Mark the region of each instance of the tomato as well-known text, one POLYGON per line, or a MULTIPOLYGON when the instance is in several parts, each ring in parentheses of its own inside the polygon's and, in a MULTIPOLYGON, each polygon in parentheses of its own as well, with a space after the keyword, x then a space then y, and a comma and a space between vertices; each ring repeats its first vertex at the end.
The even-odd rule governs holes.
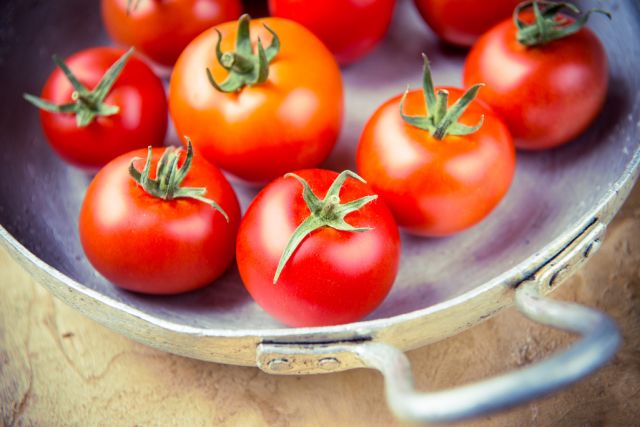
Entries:
MULTIPOLYGON (((608 73, 606 52, 595 34, 585 27, 574 33, 541 45, 527 46, 517 40, 518 29, 512 19, 507 19, 482 36, 470 52, 464 65, 464 82, 466 86, 483 80, 487 85, 478 97, 488 103, 504 120, 511 132, 518 148, 530 150, 539 150, 553 147, 569 142, 585 130, 602 108, 607 92, 608 73)), ((530 14, 526 20, 532 22, 530 14)))
POLYGON ((360 174, 388 205, 400 226, 415 234, 426 236, 445 236, 459 232, 477 223, 489 214, 506 194, 513 177, 515 165, 515 151, 509 131, 497 115, 481 102, 472 99, 480 88, 476 86, 465 95, 466 109, 462 109, 460 123, 456 123, 457 118, 440 113, 441 121, 434 118, 441 103, 448 106, 447 114, 455 113, 454 102, 463 99, 463 91, 456 88, 433 88, 428 65, 425 58, 425 92, 412 91, 405 94, 404 106, 401 96, 393 97, 377 109, 364 128, 357 150, 357 167, 360 174), (437 137, 449 118, 454 123, 442 137, 437 137), (427 101, 431 108, 424 105, 427 92, 431 94, 427 101), (433 129, 427 130, 420 127, 434 124, 433 129), (406 115, 406 119, 401 116, 401 111, 406 115))
POLYGON ((274 180, 261 191, 249 207, 240 225, 236 249, 238 267, 245 286, 256 302, 277 319, 291 326, 317 326, 338 324, 356 321, 375 309, 388 293, 397 273, 400 247, 397 225, 387 207, 372 194, 372 190, 353 173, 346 171, 341 174, 325 170, 311 169, 297 172, 274 180))
POLYGON ((114 41, 120 44, 134 47, 157 63, 167 66, 173 65, 185 46, 195 37, 203 31, 217 24, 235 19, 240 15, 242 7, 240 0, 101 0, 102 18, 108 33, 114 41))
POLYGON ((464 47, 469 47, 477 40, 479 36, 504 19, 510 16, 515 6, 522 0, 492 0, 488 2, 476 0, 414 0, 417 8, 423 18, 432 30, 443 40, 448 43, 464 47))
POLYGON ((81 208, 79 223, 80 239, 88 259, 99 272, 116 285, 128 290, 150 294, 172 294, 200 288, 212 282, 224 272, 233 260, 236 233, 239 222, 240 210, 234 191, 220 171, 204 159, 192 156, 190 145, 187 154, 167 149, 161 161, 162 149, 149 147, 150 160, 149 167, 151 181, 144 188, 128 172, 131 163, 139 175, 144 175, 146 150, 137 150, 118 157, 105 166, 95 177, 89 186, 81 208), (182 175, 175 188, 169 185, 155 187, 157 174, 167 178, 172 168, 176 176, 182 175), (159 161, 165 165, 164 172, 155 172, 159 161))
POLYGON ((303 25, 319 37, 333 53, 340 64, 345 65, 352 63, 372 51, 382 39, 389 26, 396 0, 317 0, 313 1, 297 0, 269 0, 270 15, 293 20, 303 25))
POLYGON ((40 117, 43 129, 50 144, 61 157, 74 165, 90 169, 96 169, 123 153, 150 145, 162 146, 167 127, 167 104, 163 84, 144 62, 120 49, 98 47, 81 51, 68 58, 65 63, 55 59, 61 67, 66 65, 82 86, 74 87, 61 68, 57 68, 49 77, 42 91, 41 98, 25 95, 28 100, 41 108, 40 117), (99 82, 111 81, 113 86, 99 97, 99 82), (120 73, 109 73, 110 67, 125 64, 120 73))
POLYGON ((332 55, 314 35, 297 23, 279 18, 267 18, 250 22, 250 39, 243 43, 243 52, 230 52, 236 42, 236 26, 249 25, 246 15, 237 23, 226 23, 206 31, 191 42, 177 61, 170 82, 169 105, 171 114, 178 133, 193 137, 196 151, 230 173, 247 181, 266 182, 289 171, 317 166, 328 156, 336 141, 341 127, 343 107, 343 92, 340 71, 332 55), (231 73, 220 64, 216 57, 217 31, 221 33, 221 46, 225 62, 242 55, 241 63, 249 62, 252 71, 231 73), (257 68, 265 72, 266 64, 260 65, 257 45, 258 37, 272 58, 265 73, 255 74, 257 68), (226 93, 212 86, 222 81, 226 93), (271 28, 280 38, 275 38, 265 26, 271 28), (274 44, 281 42, 279 50, 274 44))

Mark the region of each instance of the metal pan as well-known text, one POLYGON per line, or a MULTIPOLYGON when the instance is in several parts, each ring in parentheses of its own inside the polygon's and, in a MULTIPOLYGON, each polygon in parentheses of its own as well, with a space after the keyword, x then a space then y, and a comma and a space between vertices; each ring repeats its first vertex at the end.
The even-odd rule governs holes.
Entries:
MULTIPOLYGON (((640 11, 637 2, 607 2, 614 21, 594 18, 590 25, 602 39, 608 52, 611 77, 605 110, 587 132, 569 145, 541 153, 519 153, 515 179, 509 194, 489 218, 468 231, 451 238, 423 239, 403 235, 401 270, 393 289, 382 305, 362 322, 332 327, 287 329, 265 314, 247 295, 234 268, 207 289, 176 297, 145 297, 116 289, 96 273, 84 257, 77 235, 77 214, 90 175, 67 166, 52 153, 43 138, 36 111, 20 99, 23 92, 37 93, 52 67, 51 53, 66 55, 81 48, 108 43, 95 2, 68 0, 63 9, 58 3, 39 1, 7 1, 0 4, 0 72, 3 95, 0 99, 0 127, 4 133, 0 175, 0 241, 31 274, 51 292, 91 318, 132 339, 166 351, 208 361, 259 367, 268 373, 299 374, 329 372, 360 367, 379 369, 385 376, 387 396, 392 409, 401 418, 428 421, 456 420, 522 402, 573 382, 599 367, 613 355, 621 337, 608 316, 580 306, 554 302, 543 297, 591 256, 598 247, 606 227, 630 191, 638 175, 640 160, 640 103, 639 44, 629 41, 640 39, 640 11), (536 365, 495 378, 453 390, 424 394, 414 391, 404 351, 438 341, 472 326, 515 302, 520 311, 537 321, 585 336, 568 350, 536 365)), ((459 85, 464 52, 448 50, 439 44, 419 19, 410 1, 400 1, 389 33, 377 52, 343 71, 346 90, 346 120, 341 139, 326 167, 340 169, 353 166, 354 148, 365 120, 381 102, 403 90, 407 83, 419 86, 422 50, 430 55, 437 83, 459 85)), ((236 185, 244 208, 257 190, 236 185)))

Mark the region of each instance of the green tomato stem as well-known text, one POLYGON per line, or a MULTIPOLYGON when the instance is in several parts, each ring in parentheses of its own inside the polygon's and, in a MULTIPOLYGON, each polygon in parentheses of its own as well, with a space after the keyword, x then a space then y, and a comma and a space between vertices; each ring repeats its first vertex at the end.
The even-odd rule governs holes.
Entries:
POLYGON ((484 84, 477 84, 468 89, 451 107, 448 107, 448 91, 441 89, 436 94, 431 73, 428 57, 423 53, 423 91, 425 102, 425 106, 427 112, 425 116, 410 116, 404 114, 404 105, 409 89, 406 90, 401 99, 400 104, 400 114, 403 120, 410 125, 429 132, 435 139, 440 140, 444 139, 448 135, 467 135, 476 132, 483 124, 484 116, 482 116, 477 124, 473 126, 467 126, 458 122, 458 120, 467 108, 473 101, 476 97, 478 91, 484 84))
POLYGON ((434 123, 440 123, 445 115, 447 110, 448 96, 449 94, 447 90, 442 89, 437 91, 436 102, 435 107, 433 113, 433 117, 434 123))
POLYGON ((79 81, 67 65, 54 54, 53 60, 67 78, 75 90, 72 94, 72 103, 57 105, 45 100, 29 94, 23 94, 24 98, 38 108, 54 113, 72 113, 76 115, 76 123, 78 127, 83 127, 87 126, 98 116, 109 116, 119 113, 119 106, 109 105, 104 102, 118 78, 122 72, 128 60, 135 50, 131 47, 127 52, 120 57, 106 72, 96 87, 91 92, 79 81))
POLYGON ((221 66, 230 73, 222 83, 216 82, 209 68, 206 69, 207 76, 211 84, 216 90, 227 93, 239 91, 244 87, 263 83, 267 80, 269 73, 269 65, 280 50, 280 40, 276 33, 266 25, 263 26, 272 34, 272 43, 265 49, 260 38, 257 43, 257 53, 254 54, 250 36, 250 15, 244 14, 238 20, 235 51, 222 53, 221 47, 222 35, 216 28, 218 39, 216 45, 216 57, 221 66))
POLYGON ((191 141, 188 137, 184 137, 187 141, 187 153, 183 165, 178 168, 178 162, 180 157, 181 149, 176 149, 172 147, 167 148, 158 162, 155 180, 150 178, 152 153, 152 146, 148 147, 147 155, 142 173, 135 168, 134 163, 142 158, 137 157, 131 160, 129 167, 129 173, 133 180, 141 186, 145 192, 155 197, 165 200, 172 200, 178 198, 191 198, 207 204, 222 214, 226 221, 230 221, 227 214, 218 203, 211 199, 204 197, 207 190, 203 187, 180 187, 191 166, 193 157, 193 150, 191 141))
POLYGON ((254 63, 251 59, 246 58, 240 54, 233 52, 227 52, 222 55, 220 63, 228 70, 231 70, 237 73, 250 73, 254 68, 254 63))
POLYGON ((76 91, 75 90, 72 94, 72 100, 76 101, 81 104, 82 104, 82 106, 89 110, 97 110, 97 106, 95 102, 90 97, 85 94, 86 95, 83 95, 76 91))
POLYGON ((276 284, 286 264, 304 238, 317 229, 324 227, 330 227, 340 231, 361 232, 372 230, 372 227, 355 227, 347 223, 344 218, 350 213, 359 210, 364 206, 377 198, 377 195, 366 196, 344 204, 340 203, 339 193, 345 181, 349 177, 365 182, 361 177, 348 169, 338 175, 322 200, 315 195, 305 179, 293 173, 287 173, 285 177, 292 177, 298 180, 303 188, 302 194, 305 202, 310 211, 310 215, 297 227, 287 243, 280 258, 272 283, 276 284))
POLYGON ((516 37, 518 42, 529 47, 540 46, 555 40, 561 39, 577 32, 586 24, 589 18, 592 13, 599 13, 604 15, 611 19, 611 14, 607 11, 600 9, 591 9, 580 16, 581 10, 572 3, 564 2, 543 1, 525 1, 516 6, 513 13, 513 20, 517 30, 516 37), (520 19, 521 13, 528 8, 532 8, 534 17, 534 22, 529 25, 520 19), (562 9, 566 9, 578 15, 573 22, 560 13, 562 9))

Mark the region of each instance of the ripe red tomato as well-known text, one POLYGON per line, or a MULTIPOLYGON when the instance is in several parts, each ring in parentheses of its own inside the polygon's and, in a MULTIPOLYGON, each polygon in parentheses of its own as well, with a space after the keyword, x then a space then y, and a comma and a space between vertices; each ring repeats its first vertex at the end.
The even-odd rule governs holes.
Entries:
MULTIPOLYGON (((246 73, 231 73, 220 64, 216 57, 217 30, 221 33, 224 60, 228 60, 238 53, 231 53, 236 42, 236 30, 238 23, 232 22, 220 25, 204 32, 190 43, 176 63, 170 82, 169 105, 172 118, 179 134, 192 136, 196 149, 206 158, 234 175, 248 181, 265 182, 292 170, 317 166, 328 156, 336 141, 342 123, 343 93, 340 71, 332 55, 313 34, 297 23, 279 18, 266 18, 250 22, 250 39, 244 45, 243 62, 250 62, 253 70, 246 73), (254 81, 260 76, 255 72, 258 67, 257 42, 259 37, 263 47, 272 54, 278 50, 272 46, 276 40, 265 25, 279 35, 281 47, 270 62, 263 82, 254 81), (251 84, 233 85, 229 93, 214 88, 207 75, 209 69, 212 81, 230 83, 251 80, 251 84)), ((245 16, 238 22, 247 24, 249 18, 245 16)))
POLYGON ((396 0, 326 0, 320 1, 290 0, 269 0, 270 15, 293 20, 303 25, 319 37, 333 53, 340 64, 345 65, 352 63, 372 51, 384 36, 390 23, 396 0))
MULTIPOLYGON (((470 129, 463 127, 481 124, 480 128, 466 135, 447 135, 438 140, 433 132, 421 129, 406 122, 401 115, 401 96, 396 96, 386 102, 375 112, 366 125, 360 140, 357 152, 357 167, 360 174, 388 205, 400 226, 413 233, 426 236, 444 236, 459 232, 477 223, 490 213, 505 195, 511 183, 515 166, 515 151, 509 131, 499 118, 484 103, 472 101, 460 117, 462 133, 470 129)), ((423 92, 417 90, 407 93, 402 111, 418 121, 425 120, 424 114, 435 114, 427 109, 423 92)), ((452 104, 462 97, 463 91, 455 88, 435 88, 435 93, 445 90, 449 93, 447 105, 453 110, 452 104)))
MULTIPOLYGON (((150 294, 172 294, 196 289, 211 283, 224 272, 233 260, 236 231, 239 223, 240 209, 233 189, 218 169, 202 158, 193 158, 189 169, 184 152, 169 152, 177 163, 165 162, 165 172, 178 166, 177 173, 188 172, 172 199, 164 200, 149 193, 131 177, 128 170, 131 163, 139 173, 144 171, 146 150, 137 150, 118 157, 104 167, 91 182, 82 205, 79 220, 80 239, 88 259, 99 272, 116 285, 128 290, 150 294), (214 201, 224 213, 202 200, 202 196, 214 201), (185 191, 197 198, 186 197, 185 191)), ((156 147, 152 152, 149 178, 157 179, 156 167, 163 151, 156 147)))
POLYGON ((50 107, 50 111, 41 108, 40 119, 49 143, 62 158, 77 166, 94 169, 102 166, 117 156, 137 148, 162 145, 167 127, 167 104, 163 84, 144 62, 133 56, 129 58, 114 83, 101 102, 96 102, 94 106, 81 107, 82 112, 50 112, 57 104, 69 109, 78 107, 86 97, 90 103, 105 73, 125 54, 125 50, 103 47, 82 50, 70 57, 64 62, 86 91, 77 99, 73 99, 79 91, 73 86, 59 67, 49 77, 42 91, 41 100, 26 94, 27 99, 41 107, 43 102, 50 107), (90 122, 79 126, 80 115, 94 114, 90 122))
POLYGON ((346 323, 358 320, 374 309, 388 293, 397 273, 400 247, 397 226, 387 207, 373 196, 370 187, 356 179, 346 179, 348 171, 341 174, 326 170, 312 169, 296 172, 297 178, 290 175, 276 179, 263 189, 249 207, 240 225, 236 250, 237 263, 244 284, 256 302, 277 319, 291 326, 316 326, 346 323), (318 226, 314 221, 327 217, 335 218, 331 226, 318 226), (309 234, 296 234, 304 222, 311 226, 309 234), (353 210, 344 217, 343 207, 350 203, 353 210), (279 265, 283 266, 277 278, 276 274, 279 265), (282 256, 287 248, 290 257, 282 256), (310 187, 305 191, 303 180, 310 187), (312 210, 306 200, 316 207, 312 210), (290 240, 297 244, 289 245, 290 240))
POLYGON ((414 0, 417 8, 423 18, 432 30, 444 41, 456 45, 466 47, 470 46, 485 32, 502 20, 510 16, 516 6, 522 0, 493 0, 489 2, 476 0, 414 0))
MULTIPOLYGON (((608 73, 606 52, 596 35, 586 27, 571 35, 536 46, 525 46, 516 39, 518 30, 512 19, 507 19, 483 35, 469 53, 464 68, 464 84, 470 85, 483 80, 487 86, 478 96, 486 102, 502 117, 512 133, 517 147, 522 149, 535 150, 550 148, 569 142, 583 132, 594 119, 603 106, 607 91, 608 73)), ((525 15, 524 19, 531 22, 531 15, 525 15)))
POLYGON ((102 15, 105 26, 112 39, 120 44, 134 47, 157 63, 167 66, 172 66, 182 51, 192 39, 205 30, 217 24, 235 19, 241 14, 241 0, 101 0, 102 15))

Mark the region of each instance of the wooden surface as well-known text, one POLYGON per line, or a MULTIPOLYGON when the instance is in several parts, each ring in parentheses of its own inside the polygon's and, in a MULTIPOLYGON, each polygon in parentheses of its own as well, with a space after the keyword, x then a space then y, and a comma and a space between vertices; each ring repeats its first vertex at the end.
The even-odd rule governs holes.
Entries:
MULTIPOLYGON (((135 425, 199 425, 282 426, 290 425, 347 426, 397 425, 384 403, 382 378, 374 371, 358 370, 335 374, 300 377, 278 377, 265 374, 257 369, 211 364, 162 353, 126 339, 85 318, 54 298, 32 280, 4 251, 0 249, 0 425, 50 426, 135 425)), ((634 192, 610 227, 602 248, 580 273, 565 283, 553 296, 558 299, 574 301, 604 310, 614 317, 623 331, 624 343, 612 362, 596 374, 566 390, 526 406, 463 425, 525 425, 638 425, 640 421, 640 186, 634 192)), ((419 389, 433 390, 473 381, 539 360, 570 343, 573 337, 532 324, 513 310, 507 310, 494 318, 453 338, 409 353, 419 389)))

